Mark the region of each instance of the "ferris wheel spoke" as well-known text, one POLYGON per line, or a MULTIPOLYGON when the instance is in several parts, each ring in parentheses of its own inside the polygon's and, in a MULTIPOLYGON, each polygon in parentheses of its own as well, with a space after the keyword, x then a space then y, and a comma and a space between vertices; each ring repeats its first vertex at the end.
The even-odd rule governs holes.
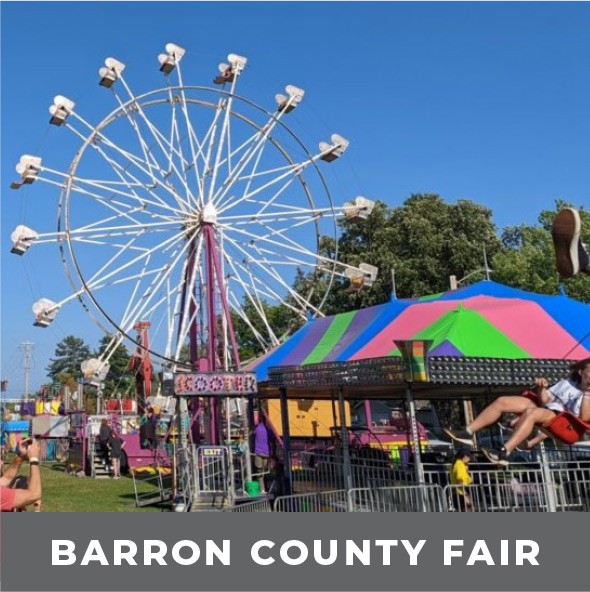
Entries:
POLYGON ((223 216, 217 219, 222 223, 230 223, 236 226, 246 226, 257 223, 262 224, 294 221, 314 221, 332 212, 332 208, 310 208, 306 210, 304 209, 297 211, 288 211, 284 210, 278 211, 236 215, 232 216, 223 216))
POLYGON ((285 180, 285 182, 275 195, 280 195, 296 178, 306 168, 320 158, 320 154, 307 160, 295 164, 287 171, 257 188, 251 191, 245 192, 235 201, 232 202, 219 208, 219 215, 225 211, 235 207, 244 201, 253 197, 275 185, 285 180))
POLYGON ((284 289, 302 306, 303 312, 299 310, 299 314, 305 317, 305 312, 308 310, 314 310, 316 314, 321 315, 321 312, 305 298, 294 290, 272 267, 263 265, 257 260, 252 258, 250 254, 238 243, 226 234, 226 239, 248 259, 266 274, 272 278, 284 289))
POLYGON ((166 264, 165 271, 156 275, 141 298, 129 312, 126 318, 127 325, 122 327, 125 332, 129 331, 148 307, 160 289, 162 285, 172 273, 178 263, 186 253, 191 241, 186 241, 182 248, 177 249, 178 254, 173 253, 171 257, 171 263, 166 264))
MULTIPOLYGON (((229 175, 212 200, 216 206, 222 208, 226 205, 223 200, 235 183, 244 179, 249 180, 243 193, 247 194, 249 190, 253 173, 254 175, 264 152, 267 140, 270 136, 270 133, 279 122, 282 113, 272 114, 269 120, 263 127, 258 129, 252 136, 252 142, 247 151, 242 155, 235 168, 229 175), (241 177, 242 173, 255 157, 252 174, 241 177)), ((243 145, 250 142, 247 140, 243 145)))
POLYGON ((242 319, 252 332, 255 338, 266 352, 273 344, 269 343, 264 337, 256 328, 243 309, 242 305, 238 302, 237 296, 230 291, 228 300, 231 307, 238 316, 242 319))
MULTIPOLYGON (((169 143, 171 148, 169 156, 168 170, 172 171, 172 163, 175 153, 180 162, 180 166, 184 180, 184 184, 189 185, 188 171, 194 165, 185 159, 177 116, 177 102, 172 93, 170 84, 168 81, 168 100, 171 107, 170 138, 169 143), (176 150, 174 147, 176 143, 176 150)), ((196 168, 197 192, 200 193, 198 178, 198 163, 195 163, 196 168)), ((197 205, 198 201, 195 196, 190 206, 197 205)), ((189 138, 189 147, 192 142, 192 138, 189 138)), ((194 154, 192 147, 191 154, 194 154)))
POLYGON ((180 91, 181 107, 189 141, 189 146, 192 159, 190 165, 186 168, 193 168, 195 172, 195 178, 198 194, 198 200, 194 202, 202 208, 204 205, 204 188, 199 166, 199 156, 202 159, 205 167, 205 155, 203 151, 203 147, 206 141, 206 137, 200 143, 189 116, 181 69, 179 62, 176 67, 177 74, 180 91))
MULTIPOLYGON (((119 76, 121 81, 132 101, 131 105, 135 108, 141 117, 144 123, 152 135, 156 143, 160 149, 163 156, 167 159, 169 156, 168 149, 171 153, 173 149, 166 138, 157 128, 146 115, 144 110, 131 89, 125 80, 123 76, 119 76)), ((194 199, 185 179, 176 166, 172 158, 170 164, 178 179, 183 185, 186 192, 187 201, 183 200, 179 198, 189 210, 190 204, 194 199)), ((151 151, 154 162, 157 162, 151 151)), ((159 172, 162 173, 162 169, 158 166, 159 172)))
POLYGON ((250 301, 256 311, 264 324, 269 335, 273 341, 279 343, 269 323, 264 311, 264 307, 260 299, 259 293, 254 283, 252 274, 249 272, 250 286, 251 289, 254 293, 254 297, 251 293, 236 267, 232 259, 226 251, 224 254, 225 258, 232 270, 235 278, 242 288, 246 296, 250 301))
POLYGON ((332 266, 336 266, 340 269, 344 269, 357 270, 357 267, 341 262, 337 262, 330 258, 309 250, 299 243, 282 235, 280 237, 288 241, 283 243, 275 239, 264 237, 240 228, 230 227, 226 227, 220 224, 227 232, 234 232, 250 238, 248 245, 253 245, 259 242, 268 243, 286 250, 299 253, 307 256, 320 264, 326 264, 332 266))
MULTIPOLYGON (((141 264, 142 261, 145 260, 153 254, 159 251, 164 251, 178 244, 184 237, 182 232, 178 235, 174 236, 150 249, 145 250, 141 254, 122 264, 104 276, 100 275, 109 269, 126 251, 129 247, 126 247, 112 257, 102 266, 100 270, 93 275, 87 283, 94 282, 105 282, 111 278, 115 278, 119 274, 137 264, 141 264)), ((127 244, 130 244, 139 237, 135 237, 127 244)))
MULTIPOLYGON (((168 205, 152 191, 158 186, 171 195, 182 209, 187 205, 182 205, 183 201, 174 189, 168 186, 165 181, 165 176, 163 170, 161 173, 163 180, 154 182, 150 173, 148 163, 144 161, 139 157, 120 147, 103 133, 92 126, 76 113, 72 111, 72 115, 86 126, 92 132, 89 140, 80 134, 89 145, 95 147, 103 157, 115 171, 128 176, 134 181, 138 182, 137 178, 118 162, 114 160, 101 148, 97 145, 97 141, 99 141, 125 159, 127 166, 132 165, 150 180, 153 184, 143 184, 145 189, 157 200, 158 200, 164 205, 168 205)), ((68 124, 65 126, 76 132, 75 128, 68 124)))
POLYGON ((143 137, 140 129, 134 117, 134 113, 127 108, 114 89, 115 88, 110 88, 117 101, 125 114, 126 118, 135 132, 143 154, 144 160, 147 165, 152 182, 156 184, 157 180, 154 174, 154 168, 159 172, 162 172, 157 163, 154 165, 154 157, 149 146, 143 137))

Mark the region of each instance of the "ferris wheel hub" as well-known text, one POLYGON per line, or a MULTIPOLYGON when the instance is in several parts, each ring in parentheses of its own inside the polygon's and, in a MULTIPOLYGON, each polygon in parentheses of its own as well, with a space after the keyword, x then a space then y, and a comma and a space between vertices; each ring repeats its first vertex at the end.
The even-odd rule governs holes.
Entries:
POLYGON ((212 202, 208 202, 204 207, 201 213, 201 219, 203 223, 213 224, 217 222, 217 217, 218 213, 216 208, 212 202))

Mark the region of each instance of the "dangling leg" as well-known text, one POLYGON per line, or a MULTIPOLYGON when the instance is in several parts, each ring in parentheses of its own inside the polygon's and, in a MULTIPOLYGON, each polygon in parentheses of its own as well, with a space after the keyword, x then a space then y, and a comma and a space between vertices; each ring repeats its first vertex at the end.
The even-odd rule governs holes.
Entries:
POLYGON ((472 439, 474 434, 480 430, 496 423, 504 413, 513 413, 520 414, 529 409, 537 409, 536 405, 530 400, 525 397, 519 396, 502 396, 497 399, 482 411, 472 423, 467 426, 465 430, 459 431, 453 431, 447 428, 443 429, 445 433, 454 440, 463 444, 472 445, 472 439))
POLYGON ((552 227, 552 236, 555 250, 557 271, 563 278, 571 278, 581 272, 590 273, 590 255, 586 247, 581 240, 581 221, 578 211, 572 208, 564 208, 555 217, 552 227))
POLYGON ((507 458, 516 448, 520 444, 527 439, 537 425, 547 426, 556 417, 554 412, 544 408, 535 407, 534 409, 527 409, 522 415, 511 437, 499 451, 483 450, 486 457, 492 462, 505 466, 509 464, 507 458))

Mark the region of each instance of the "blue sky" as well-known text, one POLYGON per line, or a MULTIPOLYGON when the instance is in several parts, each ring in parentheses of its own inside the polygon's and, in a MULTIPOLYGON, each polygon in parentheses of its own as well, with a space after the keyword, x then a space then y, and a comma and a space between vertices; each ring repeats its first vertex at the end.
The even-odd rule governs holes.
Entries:
POLYGON ((12 192, 8 186, 15 175, 14 166, 21 154, 38 152, 49 162, 68 162, 74 148, 54 135, 62 130, 49 129, 47 109, 56 93, 71 97, 89 120, 97 121, 114 107, 97 84, 97 70, 109 54, 125 62, 135 89, 147 90, 161 85, 155 58, 170 40, 188 49, 183 63, 185 80, 208 85, 217 65, 230 51, 249 56, 249 68, 240 91, 258 102, 271 105, 273 95, 289 82, 305 88, 308 92, 293 124, 310 145, 336 131, 349 138, 352 146, 338 167, 331 168, 327 178, 339 202, 359 193, 397 205, 412 192, 437 192, 450 201, 466 197, 492 207, 497 226, 534 222, 539 211, 561 197, 576 204, 590 204, 589 160, 590 116, 590 6, 586 3, 283 3, 171 2, 93 3, 2 3, 2 163, 2 372, 9 375, 15 395, 22 387, 22 372, 18 363, 18 343, 28 340, 36 343, 33 385, 43 382, 44 369, 57 340, 72 331, 96 345, 100 334, 74 302, 49 331, 32 328, 30 304, 65 282, 55 249, 37 250, 25 259, 10 255, 9 231, 32 216, 43 219, 45 231, 55 226, 57 195, 35 183, 27 192, 12 192))

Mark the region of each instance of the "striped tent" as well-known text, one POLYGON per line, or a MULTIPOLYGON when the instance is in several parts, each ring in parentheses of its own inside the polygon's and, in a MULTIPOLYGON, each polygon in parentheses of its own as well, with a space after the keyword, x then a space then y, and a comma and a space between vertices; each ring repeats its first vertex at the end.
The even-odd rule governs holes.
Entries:
POLYGON ((434 341, 428 355, 514 359, 561 359, 576 360, 590 357, 590 306, 567 297, 564 293, 557 295, 543 295, 512 288, 490 281, 484 281, 458 290, 407 300, 393 300, 385 304, 309 321, 287 341, 259 360, 252 367, 261 382, 267 379, 269 367, 314 364, 323 362, 350 361, 399 355, 393 340, 426 339, 434 341))

